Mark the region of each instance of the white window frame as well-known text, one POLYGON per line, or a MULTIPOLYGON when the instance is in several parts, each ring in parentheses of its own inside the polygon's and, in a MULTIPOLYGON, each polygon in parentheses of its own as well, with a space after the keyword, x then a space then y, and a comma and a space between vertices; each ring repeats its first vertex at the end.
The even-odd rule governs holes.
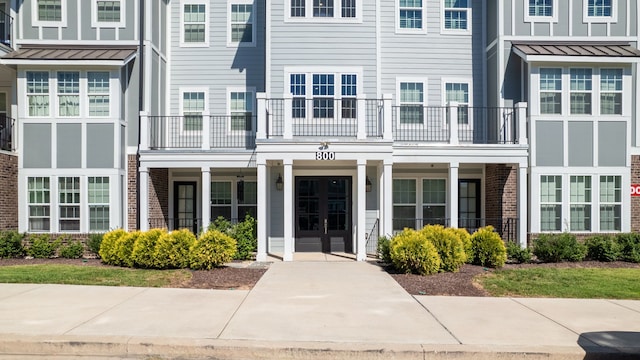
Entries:
MULTIPOLYGON (((209 199, 209 204, 210 208, 217 207, 222 207, 226 208, 226 207, 230 208, 229 217, 231 218, 227 220, 232 220, 234 215, 234 190, 233 190, 235 182, 230 179, 217 178, 211 180, 209 199), (213 183, 225 183, 229 184, 229 196, 230 196, 229 200, 229 204, 213 204, 213 190, 214 188, 213 183)), ((211 222, 217 220, 211 215, 211 222)), ((210 215, 213 214, 213 211, 210 211, 210 215)))
MULTIPOLYGON (((108 231, 111 227, 111 200, 112 196, 111 191, 111 177, 106 175, 92 175, 87 177, 86 198, 87 198, 86 205, 87 223, 86 227, 87 231, 92 232, 103 232, 108 231), (98 207, 107 208, 108 212, 107 223, 107 229, 91 229, 91 207, 98 207), (107 181, 106 185, 106 190, 107 202, 92 202, 91 199, 92 198, 91 194, 90 179, 101 179, 102 183, 100 183, 104 186, 104 180, 105 178, 107 181)), ((103 186, 102 190, 105 191, 104 187, 103 186)))
MULTIPOLYGON (((53 178, 49 176, 28 176, 26 190, 27 222, 26 227, 29 232, 44 233, 51 232, 52 228, 52 193, 52 187, 55 183, 53 178), (31 212, 30 210, 32 206, 47 209, 50 214, 41 216, 33 216, 33 218, 44 219, 49 219, 49 225, 48 229, 37 229, 35 230, 31 228, 31 212), (43 187, 30 190, 29 187, 30 179, 34 179, 37 185, 39 179, 43 181, 44 185, 44 179, 48 179, 48 188, 43 187), (31 191, 42 191, 43 202, 30 202, 30 197, 31 191), (45 194, 48 194, 49 199, 48 203, 44 201, 45 194)), ((57 196, 57 191, 53 196, 57 196)))
POLYGON ((588 5, 590 0, 583 0, 583 23, 613 23, 617 22, 618 14, 618 10, 616 4, 617 0, 611 0, 611 16, 588 16, 588 5))
POLYGON ((449 35, 471 35, 472 31, 472 9, 471 4, 473 0, 467 0, 467 7, 461 8, 447 8, 445 2, 448 0, 442 0, 441 5, 441 33, 449 35), (467 13, 467 27, 464 29, 451 28, 446 28, 446 20, 445 15, 447 11, 459 11, 467 13))
POLYGON ((598 106, 597 113, 603 116, 622 116, 625 112, 625 105, 626 100, 624 92, 625 86, 625 69, 621 68, 613 67, 601 67, 593 70, 595 72, 597 71, 596 77, 598 82, 598 97, 597 95, 598 106), (606 91, 602 89, 602 70, 615 70, 621 72, 621 90, 606 90, 606 91), (620 113, 603 114, 602 109, 602 94, 620 94, 621 104, 620 113))
MULTIPOLYGON (((180 123, 180 132, 185 135, 196 135, 204 131, 204 122, 209 120, 209 89, 206 87, 180 87, 179 90, 179 99, 180 123), (202 112, 202 128, 199 130, 185 130, 184 127, 184 99, 184 93, 204 93, 204 109, 202 112)), ((208 136, 210 134, 202 134, 208 136)))
MULTIPOLYGON (((598 198, 599 202, 598 206, 599 220, 598 224, 600 232, 622 232, 623 217, 622 213, 623 205, 623 194, 622 187, 624 186, 623 177, 620 175, 610 175, 602 174, 598 176, 598 185, 599 193, 598 198), (604 230, 602 229, 603 213, 603 206, 608 206, 619 207, 620 221, 618 229, 608 229, 604 230), (607 199, 603 199, 603 195, 607 195, 603 188, 603 178, 613 178, 613 201, 607 201, 607 199), (615 187, 615 181, 618 177, 620 185, 620 189, 615 187), (619 202, 614 198, 617 191, 619 194, 619 202)), ((606 184, 610 184, 608 181, 606 184)), ((614 222, 615 225, 615 219, 614 222)))
MULTIPOLYGON (((235 183, 236 194, 235 195, 235 215, 238 221, 243 221, 245 217, 241 217, 240 212, 240 208, 243 207, 247 208, 250 207, 254 207, 255 209, 254 218, 257 219, 257 209, 258 205, 257 190, 257 179, 237 179, 235 183), (243 181, 245 186, 249 183, 255 184, 256 188, 256 203, 240 203, 239 195, 238 190, 238 185, 240 181, 243 181)), ((234 211, 232 207, 232 216, 234 211)), ((232 191, 233 194, 233 188, 232 191)), ((233 204, 233 198, 232 201, 233 204)))
POLYGON ((179 5, 180 7, 180 32, 179 36, 180 38, 179 47, 209 47, 210 37, 209 30, 210 32, 210 2, 207 0, 181 0, 179 5), (204 42, 185 42, 185 37, 184 6, 187 5, 205 5, 205 19, 204 42))
POLYGON ((412 78, 404 77, 396 78, 396 104, 398 113, 397 116, 397 122, 396 126, 399 128, 404 128, 419 127, 424 126, 428 119, 427 114, 426 107, 428 103, 428 78, 424 77, 416 77, 412 78), (402 104, 401 99, 401 83, 422 83, 423 87, 423 99, 422 103, 423 111, 423 123, 402 123, 401 121, 400 108, 402 104))
POLYGON ((227 47, 256 47, 257 28, 256 19, 257 21, 256 12, 257 8, 253 0, 227 0, 227 47), (232 25, 234 24, 232 21, 232 5, 251 5, 252 9, 250 17, 246 24, 250 24, 252 28, 252 42, 236 42, 232 41, 232 25))
POLYGON ((82 232, 82 205, 83 201, 82 190, 83 186, 81 176, 60 176, 57 180, 57 191, 56 195, 58 196, 58 232, 82 232), (77 217, 62 217, 63 208, 77 208, 77 217), (62 189, 61 187, 63 179, 71 179, 73 184, 77 184, 77 189, 62 189), (77 222, 78 229, 62 229, 62 221, 70 221, 77 222), (68 202, 60 200, 63 194, 70 194, 72 195, 77 194, 78 198, 77 202, 68 202))
MULTIPOLYGON (((421 191, 419 187, 421 185, 421 181, 419 179, 412 177, 404 177, 400 178, 392 178, 392 221, 396 219, 395 208, 396 206, 403 207, 413 207, 414 211, 414 218, 413 216, 414 224, 414 228, 416 227, 418 216, 418 207, 422 208, 422 200, 418 197, 421 197, 421 191), (397 203, 394 198, 393 193, 393 184, 399 180, 406 180, 413 181, 415 186, 415 192, 414 199, 413 203, 397 203)), ((395 229, 392 223, 393 230, 394 231, 402 231, 402 229, 395 229)))
POLYGON ((561 67, 545 67, 547 66, 538 68, 537 94, 538 110, 539 114, 543 116, 557 116, 563 114, 568 100, 564 98, 566 97, 564 94, 566 88, 565 81, 565 69, 561 67), (555 70, 560 70, 560 81, 561 86, 560 90, 543 90, 541 86, 541 76, 542 70, 546 69, 555 70), (542 92, 547 93, 551 93, 560 94, 560 113, 542 113, 542 92))
MULTIPOLYGON (((572 174, 567 177, 569 182, 568 193, 569 199, 568 206, 569 232, 594 232, 594 194, 595 196, 593 180, 594 175, 578 174, 572 174), (589 211, 586 213, 589 217, 589 229, 572 229, 573 220, 571 217, 572 207, 573 205, 580 206, 584 206, 589 207, 589 211), (590 179, 590 187, 588 188, 589 194, 589 200, 581 201, 573 201, 572 196, 573 196, 572 187, 572 178, 579 178, 590 179)), ((585 186, 585 195, 587 189, 585 186)))
MULTIPOLYGON (((596 105, 594 102, 595 98, 594 93, 594 68, 586 67, 570 67, 568 70, 569 76, 568 97, 569 115, 584 116, 594 115, 594 108, 596 105), (581 94, 590 94, 590 112, 584 113, 572 113, 572 93, 581 94), (584 89, 572 90, 572 70, 586 70, 590 71, 590 78, 585 80, 590 83, 590 89, 584 89)), ((582 80, 580 77, 578 80, 582 80)))
POLYGON ((422 8, 421 6, 422 14, 422 28, 401 28, 400 23, 400 12, 402 8, 400 6, 400 0, 395 0, 395 32, 399 34, 427 34, 427 4, 426 4, 428 0, 422 0, 422 8))
POLYGON ((245 88, 235 87, 227 88, 227 94, 226 98, 227 108, 227 114, 229 114, 229 120, 227 124, 227 129, 230 134, 245 134, 249 132, 255 131, 257 125, 255 120, 256 118, 256 89, 253 87, 245 88), (251 130, 236 130, 232 129, 232 124, 233 109, 231 109, 231 93, 246 93, 250 97, 250 101, 252 117, 251 130))
POLYGON ((26 70, 24 73, 25 94, 26 98, 24 111, 25 117, 33 118, 44 117, 51 117, 53 112, 52 107, 56 106, 56 100, 52 101, 52 87, 57 85, 53 78, 52 80, 50 71, 34 70, 26 70), (35 92, 33 93, 28 92, 29 87, 28 78, 28 73, 45 73, 47 76, 47 82, 48 92, 44 93, 35 92), (29 100, 31 96, 46 96, 48 99, 48 112, 44 115, 30 115, 30 109, 29 100))
POLYGON ((363 0, 356 0, 356 17, 342 17, 342 0, 334 0, 334 17, 313 17, 313 8, 314 0, 303 0, 305 12, 305 16, 291 16, 291 6, 292 0, 285 0, 284 4, 285 12, 285 22, 305 22, 328 23, 362 23, 362 14, 363 0))
POLYGON ((92 9, 91 7, 92 20, 91 26, 94 28, 122 28, 126 27, 126 15, 125 10, 126 4, 126 0, 109 0, 112 1, 116 1, 120 2, 120 20, 116 22, 111 22, 99 21, 98 16, 98 2, 106 0, 92 0, 91 3, 92 9))
POLYGON ((558 174, 541 174, 538 178, 539 183, 538 204, 539 222, 538 227, 539 225, 540 232, 559 232, 563 231, 564 197, 564 183, 563 176, 558 174), (542 201, 542 197, 543 193, 542 188, 542 177, 550 177, 559 178, 560 184, 560 201, 556 201, 546 202, 542 201), (547 205, 560 206, 560 228, 555 230, 543 230, 543 227, 542 223, 543 219, 542 214, 542 207, 547 205))
MULTIPOLYGON (((86 94, 84 97, 86 100, 86 116, 92 118, 109 118, 114 111, 112 108, 113 100, 118 98, 111 95, 113 86, 112 83, 112 75, 110 71, 94 71, 90 70, 85 72, 84 78, 87 80, 85 82, 86 94), (106 73, 108 77, 108 92, 90 92, 89 87, 89 73, 106 73), (108 97, 108 115, 91 115, 91 106, 90 97, 92 96, 104 96, 108 97)), ((81 86, 83 78, 81 73, 81 86)))
POLYGON ((448 217, 449 211, 447 195, 449 194, 448 179, 443 177, 430 177, 426 178, 420 178, 420 193, 419 195, 421 206, 419 210, 420 211, 420 215, 423 220, 423 226, 428 225, 424 223, 424 208, 427 206, 433 206, 444 207, 444 222, 443 226, 448 226, 449 221, 448 217), (429 203, 425 202, 424 191, 425 193, 425 181, 433 181, 435 180, 444 182, 444 191, 445 197, 443 203, 429 203))
POLYGON ((33 26, 44 27, 67 27, 67 11, 68 9, 67 4, 67 0, 60 0, 61 4, 61 21, 49 21, 39 20, 38 16, 39 14, 38 4, 38 0, 31 0, 32 6, 32 22, 33 26))
MULTIPOLYGON (((448 106, 447 96, 447 92, 446 88, 447 84, 467 84, 468 88, 468 102, 464 103, 458 102, 458 104, 467 105, 468 112, 467 117, 467 124, 457 123, 459 129, 469 130, 473 130, 473 113, 472 109, 473 105, 473 84, 472 79, 466 78, 443 78, 441 82, 441 92, 442 106, 448 106)), ((445 117, 443 127, 448 128, 447 123, 448 117, 445 117)))
POLYGON ((529 15, 530 4, 530 0, 523 0, 524 6, 524 21, 529 23, 533 22, 558 23, 558 15, 557 0, 548 0, 551 1, 552 14, 551 16, 533 15, 529 15))
POLYGON ((79 71, 55 71, 55 110, 56 117, 61 118, 77 118, 82 117, 84 113, 83 110, 84 99, 83 92, 83 73, 79 71), (60 82, 58 77, 60 73, 74 73, 78 75, 78 93, 60 93, 60 82), (60 98, 60 97, 64 96, 77 96, 78 100, 78 115, 61 115, 60 107, 61 103, 60 98))

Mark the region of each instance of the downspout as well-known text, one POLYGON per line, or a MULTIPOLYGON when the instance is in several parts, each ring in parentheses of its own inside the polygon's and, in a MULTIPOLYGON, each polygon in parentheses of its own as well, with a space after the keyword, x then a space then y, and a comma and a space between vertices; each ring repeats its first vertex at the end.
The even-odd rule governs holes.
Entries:
POLYGON ((144 109, 144 59, 145 15, 145 0, 139 0, 139 47, 138 51, 139 71, 139 80, 138 89, 139 93, 138 100, 138 122, 137 141, 136 164, 136 229, 140 229, 141 222, 140 213, 141 206, 140 199, 140 155, 141 133, 142 120, 140 114, 144 109))

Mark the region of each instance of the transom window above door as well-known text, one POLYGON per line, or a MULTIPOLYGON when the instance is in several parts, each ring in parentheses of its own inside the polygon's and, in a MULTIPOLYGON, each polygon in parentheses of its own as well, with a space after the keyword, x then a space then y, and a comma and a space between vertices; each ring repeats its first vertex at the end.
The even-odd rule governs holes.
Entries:
POLYGON ((306 20, 315 21, 336 21, 359 22, 362 4, 362 0, 289 0, 290 4, 287 20, 292 21, 306 20))

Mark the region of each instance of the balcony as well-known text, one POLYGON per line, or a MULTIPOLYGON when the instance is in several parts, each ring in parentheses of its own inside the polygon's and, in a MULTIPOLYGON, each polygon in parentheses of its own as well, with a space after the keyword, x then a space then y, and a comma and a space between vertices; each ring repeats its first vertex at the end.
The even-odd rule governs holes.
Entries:
POLYGON ((143 124, 142 129, 143 139, 147 140, 146 144, 150 150, 195 149, 209 150, 214 149, 242 149, 251 150, 255 148, 255 136, 256 117, 248 113, 229 115, 205 115, 167 116, 153 116, 141 115, 143 124))
POLYGON ((11 31, 13 22, 13 18, 8 14, 0 10, 0 43, 8 47, 11 47, 11 31))
POLYGON ((14 138, 15 124, 15 120, 4 115, 0 115, 0 150, 9 151, 15 151, 15 145, 13 140, 14 138))

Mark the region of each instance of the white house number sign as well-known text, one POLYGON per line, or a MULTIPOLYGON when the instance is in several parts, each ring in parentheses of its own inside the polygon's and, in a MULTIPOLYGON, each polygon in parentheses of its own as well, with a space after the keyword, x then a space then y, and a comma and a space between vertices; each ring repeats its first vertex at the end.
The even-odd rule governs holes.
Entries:
POLYGON ((316 160, 335 160, 335 152, 329 151, 320 151, 316 152, 316 160))

